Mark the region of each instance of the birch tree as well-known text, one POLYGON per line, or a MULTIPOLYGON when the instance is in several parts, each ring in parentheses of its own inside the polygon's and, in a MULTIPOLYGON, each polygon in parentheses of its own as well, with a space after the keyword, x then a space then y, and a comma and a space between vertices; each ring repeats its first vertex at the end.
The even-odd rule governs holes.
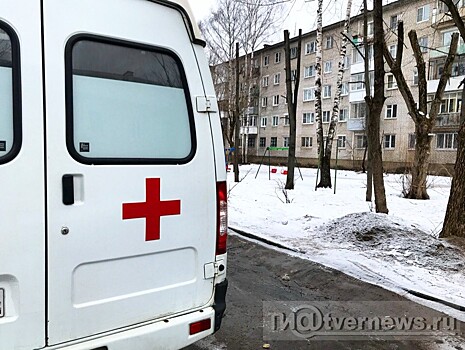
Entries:
POLYGON ((416 102, 409 86, 402 71, 402 65, 404 41, 404 34, 403 21, 398 22, 398 40, 396 58, 393 58, 388 49, 386 43, 384 43, 384 55, 393 75, 395 76, 398 88, 403 98, 408 110, 410 116, 415 124, 415 154, 414 163, 411 172, 412 178, 408 192, 406 197, 412 199, 429 199, 426 186, 427 176, 431 147, 431 140, 430 135, 436 122, 443 96, 448 80, 451 75, 453 63, 456 55, 458 39, 458 34, 454 32, 452 39, 447 58, 444 66, 444 70, 441 76, 433 99, 428 112, 427 107, 427 83, 425 63, 418 40, 416 30, 411 30, 408 35, 413 52, 416 61, 418 73, 418 105, 416 102))
MULTIPOLYGON (((465 121, 465 103, 462 103, 461 107, 460 124, 458 132, 458 136, 457 155, 452 182, 451 189, 444 222, 440 237, 458 236, 465 237, 465 217, 464 213, 465 203, 465 121)), ((465 26, 455 4, 452 0, 441 0, 448 8, 452 18, 463 40, 465 40, 465 26)), ((461 82, 462 92, 462 101, 465 101, 465 80, 461 82)))
MULTIPOLYGON (((323 127, 321 115, 321 50, 322 28, 321 29, 322 22, 321 18, 318 18, 317 41, 320 40, 319 48, 317 47, 320 57, 317 57, 317 68, 320 64, 319 73, 319 79, 316 90, 319 90, 319 99, 317 99, 318 107, 316 105, 317 113, 317 134, 319 161, 321 172, 321 176, 320 181, 317 187, 332 187, 331 183, 330 166, 333 142, 336 132, 337 123, 339 119, 340 107, 339 108, 342 89, 342 85, 344 74, 344 65, 347 49, 347 41, 350 24, 350 17, 352 4, 352 0, 348 0, 344 25, 344 29, 342 35, 338 67, 338 72, 331 119, 326 138, 326 142, 324 142, 323 133, 323 127), (320 37, 318 40, 318 33, 320 37)), ((320 5, 321 5, 319 1, 319 10, 321 10, 320 5)), ((321 16, 321 11, 318 15, 321 16)))

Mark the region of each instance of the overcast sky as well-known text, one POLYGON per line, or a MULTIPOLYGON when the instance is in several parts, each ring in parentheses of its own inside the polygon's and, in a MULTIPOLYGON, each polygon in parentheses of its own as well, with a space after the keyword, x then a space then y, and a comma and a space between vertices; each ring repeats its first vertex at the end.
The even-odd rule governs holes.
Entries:
MULTIPOLYGON (((292 36, 296 36, 300 27, 304 33, 316 29, 316 21, 317 1, 299 0, 292 0, 285 6, 283 17, 283 22, 280 26, 279 32, 275 36, 270 39, 270 43, 283 40, 283 30, 288 29, 292 36)), ((347 4, 347 0, 326 0, 323 4, 323 17, 325 25, 344 19, 347 4)), ((207 17, 215 6, 217 0, 189 0, 197 22, 207 17)), ((354 0, 352 7, 352 15, 360 13, 362 0, 354 0)))

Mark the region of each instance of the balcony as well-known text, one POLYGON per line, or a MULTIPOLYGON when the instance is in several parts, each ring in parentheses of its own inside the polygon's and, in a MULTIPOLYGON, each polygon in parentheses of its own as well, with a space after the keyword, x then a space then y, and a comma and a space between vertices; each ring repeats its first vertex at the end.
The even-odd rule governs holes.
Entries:
POLYGON ((361 118, 357 119, 348 119, 347 122, 347 130, 352 131, 364 131, 365 129, 365 118, 361 118))
POLYGON ((240 134, 257 135, 258 133, 258 127, 256 126, 244 126, 240 128, 240 134))
MULTIPOLYGON (((451 77, 449 80, 447 86, 446 84, 445 92, 454 91, 460 90, 459 87, 460 84, 463 79, 463 76, 459 77, 451 77)), ((436 91, 439 83, 439 79, 435 79, 437 80, 428 80, 427 83, 427 90, 428 94, 434 94, 436 91)))
POLYGON ((245 112, 246 115, 258 115, 259 111, 258 110, 258 106, 254 106, 252 107, 248 107, 245 112))
MULTIPOLYGON (((430 50, 430 58, 432 59, 440 57, 446 57, 449 51, 449 46, 441 46, 443 47, 438 47, 433 50, 430 50)), ((459 44, 457 47, 457 54, 461 55, 465 54, 465 44, 461 44, 459 40, 459 44)))
POLYGON ((452 113, 448 114, 439 114, 437 118, 435 128, 434 126, 434 131, 456 131, 458 128, 460 124, 460 113, 452 113))
MULTIPOLYGON (((439 2, 439 8, 438 10, 434 9, 433 11, 432 18, 432 24, 433 28, 442 28, 454 25, 454 23, 446 6, 441 2, 439 2)), ((465 7, 461 7, 457 9, 462 18, 463 17, 465 16, 465 7)))

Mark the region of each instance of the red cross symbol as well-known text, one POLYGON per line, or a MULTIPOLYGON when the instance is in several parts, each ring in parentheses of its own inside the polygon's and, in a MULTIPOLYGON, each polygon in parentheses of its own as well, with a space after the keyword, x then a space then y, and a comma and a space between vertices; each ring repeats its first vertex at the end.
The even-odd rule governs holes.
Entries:
POLYGON ((160 201, 160 178, 146 178, 146 202, 130 203, 123 203, 122 212, 123 220, 130 219, 146 218, 146 241, 156 240, 160 240, 160 220, 162 216, 175 215, 181 215, 181 200, 176 200, 160 201))

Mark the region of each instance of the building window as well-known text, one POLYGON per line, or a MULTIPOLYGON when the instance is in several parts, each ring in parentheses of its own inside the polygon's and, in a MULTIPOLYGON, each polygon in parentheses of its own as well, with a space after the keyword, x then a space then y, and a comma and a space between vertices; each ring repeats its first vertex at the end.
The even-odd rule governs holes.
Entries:
POLYGON ((279 85, 280 83, 280 79, 281 73, 276 73, 274 76, 274 85, 279 85))
POLYGON ((315 67, 316 66, 312 65, 304 68, 304 78, 314 77, 315 75, 315 67))
POLYGON ((331 85, 324 85, 323 88, 323 98, 330 98, 331 96, 331 85))
POLYGON ((425 5, 417 9, 417 23, 427 21, 429 20, 429 5, 425 5))
POLYGON ((397 105, 395 104, 391 104, 393 105, 387 105, 386 110, 385 118, 388 119, 392 119, 397 118, 397 105))
POLYGON ((262 97, 262 107, 265 107, 263 108, 267 107, 268 103, 268 97, 262 97))
POLYGON ((308 54, 315 53, 316 51, 316 41, 313 41, 306 43, 305 49, 305 53, 308 54))
POLYGON ((367 35, 370 36, 374 34, 374 23, 375 22, 371 21, 367 23, 367 35))
POLYGON ((315 88, 313 87, 314 88, 309 88, 303 89, 303 96, 304 94, 303 100, 304 102, 309 101, 313 101, 315 98, 315 88))
POLYGON ((266 147, 266 137, 260 137, 259 142, 259 147, 262 148, 266 147))
POLYGON ((455 133, 439 133, 436 135, 437 141, 436 148, 439 149, 457 149, 457 134, 455 133))
POLYGON ((264 76, 262 80, 262 87, 268 87, 269 83, 269 76, 264 76))
POLYGON ((418 85, 419 80, 418 71, 416 68, 414 68, 413 73, 413 85, 418 85))
POLYGON ((304 114, 303 112, 302 123, 305 124, 310 124, 314 123, 314 112, 305 112, 304 114))
POLYGON ((395 59, 396 58, 397 50, 397 46, 396 44, 394 45, 390 45, 389 47, 389 51, 392 57, 393 58, 395 59))
POLYGON ((418 43, 420 47, 421 52, 424 53, 428 52, 428 38, 427 36, 423 36, 418 39, 418 43))
POLYGON ((415 149, 416 141, 416 135, 414 133, 410 133, 409 135, 408 133, 408 149, 415 149))
POLYGON ((328 61, 324 62, 324 73, 331 73, 332 71, 332 61, 328 61))
POLYGON ((343 66, 344 70, 346 70, 350 68, 351 57, 347 55, 345 55, 344 58, 343 62, 343 66))
POLYGON ((312 147, 312 137, 301 137, 301 147, 306 148, 312 147))
POLYGON ((463 62, 456 62, 454 63, 453 63, 451 75, 453 77, 465 75, 465 63, 463 62))
POLYGON ((263 64, 264 66, 268 66, 269 64, 269 56, 267 55, 265 56, 264 56, 263 60, 263 64))
POLYGON ((281 62, 281 52, 276 52, 275 55, 275 62, 276 64, 281 62))
POLYGON ((357 73, 359 74, 355 74, 351 75, 351 82, 350 87, 351 91, 357 91, 364 90, 365 83, 364 85, 365 78, 365 74, 363 73, 357 73))
POLYGON ((390 29, 394 31, 398 30, 397 29, 399 17, 398 15, 395 15, 390 17, 390 29))
POLYGON ((291 81, 295 81, 297 76, 297 71, 298 70, 294 69, 292 70, 291 71, 291 81))
POLYGON ((357 102, 359 103, 355 103, 351 104, 351 119, 358 119, 365 118, 366 116, 366 106, 365 102, 357 102))
POLYGON ((449 113, 457 113, 461 111, 461 106, 462 102, 461 97, 461 93, 459 92, 455 92, 457 93, 446 93, 443 95, 443 99, 440 106, 440 114, 449 113))
POLYGON ((248 138, 248 143, 247 141, 248 147, 253 148, 255 148, 256 138, 254 135, 249 135, 248 138))
POLYGON ((329 123, 331 118, 331 112, 329 111, 323 111, 322 116, 322 122, 325 123, 329 123))
POLYGON ((344 96, 349 94, 349 84, 348 82, 344 82, 343 84, 342 82, 341 89, 341 95, 344 96))
POLYGON ((277 147, 277 137, 271 137, 270 142, 270 147, 277 147))
POLYGON ((261 127, 266 127, 267 125, 267 117, 261 117, 261 127))
POLYGON ((452 34, 457 32, 457 30, 453 30, 451 31, 445 32, 441 35, 443 35, 443 46, 450 46, 452 38, 452 34))
POLYGON ((283 118, 284 122, 284 126, 287 126, 291 125, 289 124, 290 120, 289 122, 289 118, 288 114, 285 114, 283 118))
POLYGON ((272 126, 278 126, 279 122, 279 117, 277 116, 273 116, 272 119, 272 126))
POLYGON ((359 135, 355 135, 355 148, 359 149, 363 149, 367 147, 367 139, 366 135, 358 134, 359 135))
POLYGON ((393 89, 397 88, 397 83, 393 74, 387 74, 387 89, 393 89))
POLYGON ((333 48, 333 43, 334 41, 333 36, 327 36, 325 39, 325 47, 326 49, 330 49, 333 48))
POLYGON ((283 137, 283 147, 289 147, 289 137, 283 137))
POLYGON ((339 122, 343 122, 347 121, 348 117, 348 109, 340 109, 339 116, 339 122))
POLYGON ((290 49, 290 57, 291 59, 295 59, 297 56, 297 47, 293 47, 291 48, 290 49))
POLYGON ((391 149, 395 148, 396 135, 391 134, 388 134, 384 135, 384 145, 385 149, 391 149))
POLYGON ((344 135, 338 135, 337 140, 337 146, 340 148, 345 148, 346 146, 346 136, 344 135))
POLYGON ((278 95, 274 95, 273 98, 273 106, 278 106, 279 104, 279 100, 280 96, 278 95))

